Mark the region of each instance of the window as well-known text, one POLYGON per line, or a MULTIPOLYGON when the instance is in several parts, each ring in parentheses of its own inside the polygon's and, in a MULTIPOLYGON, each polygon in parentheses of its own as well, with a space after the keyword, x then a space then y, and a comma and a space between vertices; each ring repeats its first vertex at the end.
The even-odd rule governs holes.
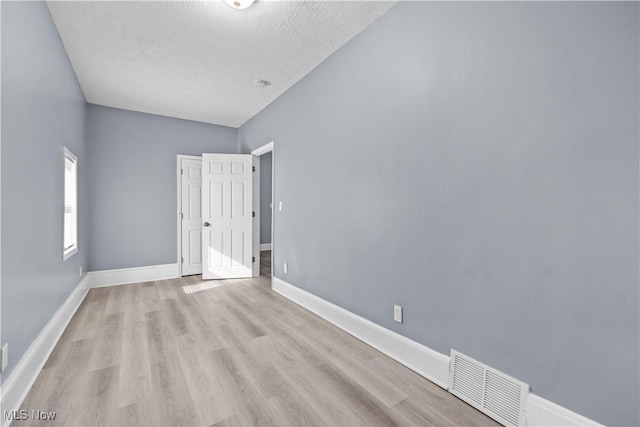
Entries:
POLYGON ((63 261, 65 261, 78 252, 77 239, 78 231, 78 214, 77 209, 78 205, 77 190, 77 157, 65 147, 64 150, 64 226, 63 249, 63 261))

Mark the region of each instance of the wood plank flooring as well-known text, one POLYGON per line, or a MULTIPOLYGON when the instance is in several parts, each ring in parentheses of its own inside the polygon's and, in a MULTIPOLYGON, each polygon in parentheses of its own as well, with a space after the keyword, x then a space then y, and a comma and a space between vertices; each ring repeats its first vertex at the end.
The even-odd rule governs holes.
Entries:
POLYGON ((261 252, 261 277, 247 280, 203 281, 200 276, 120 286, 92 289, 71 321, 21 407, 27 410, 55 411, 57 415, 54 421, 15 421, 12 425, 121 426, 261 425, 304 426, 388 426, 392 425, 463 426, 498 425, 493 421, 440 388, 327 322, 270 290, 270 252, 261 252))

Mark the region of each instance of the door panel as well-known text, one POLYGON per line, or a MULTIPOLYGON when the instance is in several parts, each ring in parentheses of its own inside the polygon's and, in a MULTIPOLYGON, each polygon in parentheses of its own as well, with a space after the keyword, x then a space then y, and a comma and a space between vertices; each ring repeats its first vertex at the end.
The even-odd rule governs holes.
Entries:
POLYGON ((201 249, 202 245, 201 240, 201 230, 190 230, 189 243, 189 251, 188 258, 190 266, 200 265, 201 269, 202 256, 201 258, 201 249))
POLYGON ((231 187, 231 218, 244 218, 247 214, 245 207, 245 184, 242 182, 232 182, 231 187))
POLYGON ((206 262, 203 266, 203 279, 219 279, 252 277, 253 273, 253 184, 254 174, 252 170, 254 160, 252 155, 212 154, 205 154, 203 156, 203 166, 202 185, 205 190, 202 194, 202 253, 206 262))
POLYGON ((189 185, 188 204, 188 210, 187 214, 189 220, 200 220, 201 216, 201 185, 189 185))
POLYGON ((202 272, 202 235, 201 207, 202 189, 202 159, 189 159, 183 158, 181 161, 181 211, 182 215, 181 226, 182 276, 188 275, 199 274, 202 272))

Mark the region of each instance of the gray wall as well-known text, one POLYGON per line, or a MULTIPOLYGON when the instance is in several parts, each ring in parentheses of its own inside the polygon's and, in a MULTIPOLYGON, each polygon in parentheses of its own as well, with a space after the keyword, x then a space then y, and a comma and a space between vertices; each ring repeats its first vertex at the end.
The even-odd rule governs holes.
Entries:
POLYGON ((1 342, 9 342, 9 365, 2 377, 6 379, 26 350, 80 280, 79 267, 87 267, 86 196, 87 162, 85 144, 85 100, 48 11, 45 2, 3 2, 1 4, 2 100, 1 192, 2 196, 1 226, 2 230, 2 317, 1 342), (67 261, 62 262, 63 230, 63 146, 67 146, 79 159, 79 252, 67 261))
POLYGON ((177 258, 176 235, 176 154, 200 155, 204 152, 235 153, 237 149, 237 130, 232 128, 123 110, 93 105, 88 105, 87 113, 89 166, 89 233, 91 237, 89 245, 89 267, 90 271, 175 263, 177 258))
POLYGON ((270 205, 272 198, 272 153, 270 152, 260 156, 260 243, 271 243, 271 215, 272 213, 270 205))
POLYGON ((637 3, 492 3, 401 2, 240 129, 239 144, 243 153, 274 139, 276 146, 276 205, 281 199, 285 210, 275 213, 275 276, 445 354, 454 348, 531 384, 533 392, 608 425, 638 425, 639 296, 638 283, 638 116, 639 35, 637 3), (393 303, 405 306, 405 324, 392 322, 393 303), (283 274, 282 263, 289 262, 289 274, 283 274))

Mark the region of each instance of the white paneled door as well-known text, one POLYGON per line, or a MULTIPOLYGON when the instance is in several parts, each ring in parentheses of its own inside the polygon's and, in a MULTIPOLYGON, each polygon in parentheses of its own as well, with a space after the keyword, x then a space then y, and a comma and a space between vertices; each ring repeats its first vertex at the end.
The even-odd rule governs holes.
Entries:
POLYGON ((202 160, 199 158, 181 158, 181 220, 182 276, 198 274, 202 273, 202 222, 201 218, 202 160))
POLYGON ((218 154, 205 154, 202 157, 202 267, 203 279, 219 279, 252 277, 254 272, 254 263, 258 263, 257 246, 254 254, 254 221, 258 220, 258 208, 254 209, 254 193, 258 191, 259 186, 254 186, 254 171, 257 167, 255 157, 250 155, 218 154))

